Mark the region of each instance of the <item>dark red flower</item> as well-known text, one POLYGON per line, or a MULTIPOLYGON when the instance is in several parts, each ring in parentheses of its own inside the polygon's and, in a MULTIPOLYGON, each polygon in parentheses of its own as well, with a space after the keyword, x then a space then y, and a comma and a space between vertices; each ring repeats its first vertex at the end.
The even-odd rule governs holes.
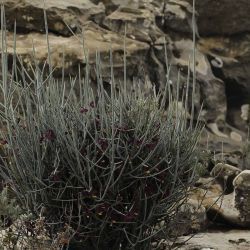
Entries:
POLYGON ((109 211, 110 207, 110 205, 106 203, 105 203, 98 205, 96 208, 96 212, 98 215, 102 215, 107 213, 109 211))
POLYGON ((8 141, 4 139, 1 139, 0 142, 1 145, 5 145, 8 144, 8 141))
POLYGON ((80 154, 83 156, 86 156, 87 154, 87 150, 85 148, 81 148, 80 150, 80 154))
POLYGON ((40 143, 41 142, 45 141, 43 140, 52 141, 56 139, 56 136, 53 130, 52 129, 48 129, 45 133, 43 133, 40 139, 40 143))
POLYGON ((147 143, 146 146, 150 151, 154 150, 157 145, 158 145, 159 139, 159 138, 155 136, 155 137, 152 138, 151 142, 147 143))
POLYGON ((83 198, 96 198, 97 197, 97 193, 93 190, 89 191, 90 190, 85 190, 83 191, 82 192, 83 198))
POLYGON ((160 122, 156 124, 156 129, 159 129, 161 127, 161 123, 160 122))
POLYGON ((144 190, 146 195, 149 196, 151 196, 157 193, 157 186, 155 182, 153 181, 149 182, 151 183, 147 183, 144 190))
POLYGON ((138 215, 139 214, 133 211, 129 211, 131 212, 126 213, 123 217, 124 222, 133 222, 137 217, 138 215))
POLYGON ((84 197, 90 197, 91 195, 91 191, 87 190, 86 190, 82 191, 83 198, 84 197))
POLYGON ((82 207, 82 209, 84 213, 88 218, 92 213, 91 209, 88 208, 90 207, 88 207, 84 204, 82 207))
POLYGON ((59 171, 55 171, 54 173, 53 171, 49 177, 50 180, 55 182, 59 182, 61 179, 61 173, 59 171))
POLYGON ((108 143, 107 139, 104 139, 100 138, 99 140, 98 138, 98 143, 102 150, 105 151, 108 147, 108 143))
POLYGON ((80 113, 87 113, 88 111, 88 109, 83 107, 80 108, 80 113))
POLYGON ((170 194, 170 190, 169 190, 165 191, 165 193, 163 195, 163 199, 164 199, 168 198, 170 194))
POLYGON ((90 107, 95 108, 95 102, 93 101, 92 100, 89 104, 90 107))
POLYGON ((96 126, 99 126, 100 124, 100 119, 98 118, 95 119, 96 126))
POLYGON ((147 143, 146 146, 150 151, 154 150, 157 145, 157 142, 150 142, 152 143, 147 143))
POLYGON ((138 147, 142 144, 143 140, 137 139, 134 140, 134 145, 136 145, 138 147))
POLYGON ((125 132, 129 131, 129 127, 126 125, 122 126, 118 126, 117 129, 118 131, 125 132))
POLYGON ((121 220, 123 216, 121 213, 114 209, 112 209, 111 211, 110 209, 109 215, 113 223, 115 223, 121 221, 121 220))

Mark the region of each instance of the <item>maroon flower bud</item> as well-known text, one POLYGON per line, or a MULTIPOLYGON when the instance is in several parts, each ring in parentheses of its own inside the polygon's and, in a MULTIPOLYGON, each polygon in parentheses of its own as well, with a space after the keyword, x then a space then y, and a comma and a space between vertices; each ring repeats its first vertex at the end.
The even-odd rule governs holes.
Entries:
POLYGON ((83 156, 86 156, 87 154, 87 150, 85 148, 81 148, 80 150, 80 154, 83 156))
POLYGON ((80 108, 80 113, 87 113, 88 111, 88 109, 83 107, 80 108))
POLYGON ((96 126, 99 126, 100 124, 100 119, 96 118, 95 120, 96 126))
POLYGON ((96 208, 96 212, 98 215, 102 215, 107 213, 110 208, 110 205, 106 203, 105 203, 98 205, 96 208))
POLYGON ((98 143, 102 150, 105 151, 108 147, 108 143, 107 139, 98 139, 98 143))
POLYGON ((163 197, 164 199, 169 197, 170 193, 170 191, 168 190, 164 192, 163 197))
POLYGON ((125 132, 129 131, 129 127, 126 125, 122 126, 118 126, 117 129, 118 131, 125 132))
POLYGON ((95 108, 95 102, 93 101, 91 101, 89 105, 90 107, 95 108))
POLYGON ((138 215, 138 213, 131 211, 127 213, 126 213, 123 218, 124 222, 133 222, 136 218, 138 215))
POLYGON ((1 139, 0 142, 1 145, 5 145, 8 144, 8 141, 4 139, 1 139))
POLYGON ((54 171, 54 173, 53 171, 49 177, 50 180, 55 182, 59 182, 61 179, 61 173, 58 171, 54 171))
POLYGON ((142 143, 143 141, 139 139, 135 139, 134 142, 134 143, 138 148, 142 143))
POLYGON ((83 204, 82 209, 84 213, 87 217, 87 218, 92 214, 91 209, 88 209, 90 208, 85 205, 84 206, 83 204))
POLYGON ((56 136, 53 130, 51 129, 49 129, 41 136, 40 141, 49 140, 47 141, 52 141, 56 139, 56 136))
POLYGON ((151 183, 146 184, 145 189, 144 188, 145 193, 147 196, 151 196, 157 193, 157 187, 155 183, 151 182, 151 183))
POLYGON ((43 142, 45 138, 44 137, 43 135, 42 135, 39 140, 41 144, 43 142))
POLYGON ((115 222, 121 221, 122 214, 117 211, 113 209, 112 209, 109 214, 111 219, 113 223, 117 223, 115 222))
POLYGON ((152 143, 147 143, 146 146, 150 151, 154 150, 157 145, 157 142, 150 142, 152 143))

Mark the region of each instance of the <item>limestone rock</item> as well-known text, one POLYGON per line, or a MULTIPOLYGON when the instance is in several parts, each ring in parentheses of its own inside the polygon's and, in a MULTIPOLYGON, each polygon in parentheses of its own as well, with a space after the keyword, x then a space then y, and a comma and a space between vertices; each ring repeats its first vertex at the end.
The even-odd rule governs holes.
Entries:
MULTIPOLYGON (((195 189, 190 193, 190 199, 198 201, 199 204, 203 205, 206 209, 207 216, 210 221, 215 222, 222 223, 227 225, 238 226, 249 228, 249 220, 247 216, 250 210, 246 210, 246 206, 241 206, 241 210, 239 209, 238 202, 236 205, 238 194, 235 187, 235 192, 229 193, 231 194, 224 195, 224 192, 219 184, 216 184, 216 180, 212 181, 208 181, 210 182, 206 185, 195 189), (245 217, 241 217, 244 213, 245 217)), ((245 197, 247 197, 248 193, 245 189, 244 192, 245 197)))
MULTIPOLYGON (((192 4, 191 4, 184 0, 168 0, 166 4, 164 10, 164 21, 162 26, 163 30, 167 32, 170 30, 176 31, 176 32, 184 34, 192 34, 193 30, 192 17, 193 9, 192 4)), ((195 22, 195 31, 198 32, 198 30, 195 22)))
MULTIPOLYGON (((249 223, 246 223, 248 222, 242 220, 241 217, 239 210, 235 207, 234 202, 234 197, 235 197, 234 193, 229 194, 224 196, 223 192, 219 194, 215 188, 213 191, 209 190, 209 191, 202 189, 196 189, 191 196, 192 199, 198 200, 206 209, 208 219, 213 222, 222 223, 228 225, 234 226, 249 227, 249 223)), ((217 189, 218 191, 221 189, 217 189)))
POLYGON ((211 176, 217 179, 221 184, 226 194, 234 192, 233 191, 233 181, 235 177, 239 174, 240 174, 241 170, 240 169, 228 164, 220 163, 219 163, 212 169, 211 174, 211 176))
POLYGON ((242 164, 243 152, 233 150, 235 151, 225 152, 220 152, 216 154, 214 154, 213 159, 214 164, 217 164, 222 162, 226 164, 232 165, 239 169, 242 169, 242 164))
POLYGON ((246 117, 247 103, 249 103, 250 85, 250 75, 249 71, 250 61, 250 36, 247 32, 247 34, 238 35, 233 37, 223 37, 223 36, 203 38, 199 40, 198 48, 205 54, 212 57, 219 57, 223 62, 223 66, 219 69, 212 69, 216 72, 217 76, 224 80, 226 87, 228 104, 227 102, 228 109, 227 116, 228 122, 237 128, 247 133, 247 124, 246 117))
POLYGON ((180 235, 194 233, 194 232, 198 232, 204 229, 207 225, 207 220, 206 209, 199 201, 191 199, 186 202, 188 203, 183 204, 180 208, 177 215, 178 219, 182 221, 181 226, 182 227, 178 230, 180 235))
MULTIPOLYGON (((249 17, 250 7, 248 0, 239 0, 235 1, 229 0, 222 0, 218 1, 210 0, 196 0, 196 6, 195 8, 198 14, 197 25, 198 23, 198 29, 201 36, 216 35, 220 35, 222 34, 226 35, 230 35, 242 33, 250 31, 250 21, 249 17)), ((191 4, 192 4, 193 0, 185 0, 191 4)))
POLYGON ((248 121, 249 117, 249 104, 245 104, 241 106, 241 117, 244 121, 248 121))
POLYGON ((178 242, 183 242, 187 240, 189 240, 182 246, 178 247, 179 250, 235 250, 246 250, 250 249, 250 231, 248 230, 229 230, 225 231, 217 230, 211 230, 209 231, 204 233, 200 233, 195 235, 191 239, 187 238, 191 236, 188 236, 182 237, 178 239, 178 242))
POLYGON ((126 26, 126 32, 127 36, 133 39, 138 40, 144 42, 152 43, 152 42, 157 40, 163 34, 157 26, 156 26, 154 13, 149 8, 145 9, 137 9, 129 7, 120 7, 115 11, 105 18, 103 24, 111 30, 120 34, 125 34, 125 24, 126 26))
POLYGON ((7 24, 8 29, 13 29, 14 23, 16 19, 17 30, 28 32, 35 31, 43 32, 45 30, 44 19, 44 8, 47 16, 48 24, 48 29, 58 34, 67 36, 72 35, 67 25, 74 31, 82 24, 88 20, 92 20, 96 22, 96 23, 100 23, 104 16, 105 10, 104 4, 100 3, 97 5, 93 4, 90 0, 72 0, 70 1, 62 0, 44 1, 36 0, 3 0, 5 7, 6 18, 7 24))
POLYGON ((250 170, 244 170, 235 178, 233 183, 235 190, 235 206, 238 210, 240 214, 240 218, 242 222, 243 223, 248 225, 249 227, 250 225, 250 170))
MULTIPOLYGON (((248 70, 250 63, 250 36, 248 33, 232 37, 225 37, 221 36, 213 37, 209 37, 200 39, 198 45, 199 50, 206 54, 211 54, 209 55, 220 57, 223 62, 223 66, 221 69, 225 78, 233 80, 228 84, 234 84, 238 83, 239 87, 238 91, 241 91, 246 93, 250 93, 249 81, 249 70, 248 70)), ((242 105, 247 103, 242 102, 242 105)))
POLYGON ((246 141, 243 146, 243 154, 242 169, 245 170, 250 170, 250 142, 248 141, 246 141))
POLYGON ((237 177, 238 178, 235 178, 233 183, 235 188, 239 188, 242 189, 247 188, 245 189, 250 189, 250 170, 244 170, 246 171, 242 171, 237 177))
MULTIPOLYGON (((227 112, 227 122, 231 124, 232 126, 236 128, 242 132, 247 133, 248 128, 247 117, 247 112, 248 112, 245 108, 247 104, 243 105, 240 108, 236 102, 232 102, 232 106, 231 104, 227 112)), ((242 138, 246 138, 245 136, 242 138)), ((242 95, 239 96, 243 97, 242 95)), ((236 85, 235 87, 237 88, 236 85)), ((229 94, 228 96, 230 96, 229 94)))
MULTIPOLYGON (((200 50, 196 48, 196 62, 195 60, 196 68, 196 76, 197 82, 195 87, 196 89, 196 93, 194 99, 194 104, 198 111, 200 109, 200 105, 203 101, 203 108, 205 112, 203 112, 203 118, 207 121, 211 122, 224 121, 226 114, 226 102, 225 89, 224 82, 218 78, 214 76, 210 65, 205 54, 200 50)), ((172 53, 176 56, 172 58, 172 64, 177 65, 181 72, 185 73, 185 76, 187 76, 189 64, 191 73, 193 73, 193 44, 192 40, 188 39, 182 39, 173 42, 174 52, 172 53)), ((190 88, 194 87, 191 85, 192 81, 190 82, 190 88)), ((186 79, 184 83, 186 85, 186 79)), ((191 91, 190 95, 193 93, 191 91)))
MULTIPOLYGON (((83 49, 81 36, 62 37, 49 34, 49 39, 51 55, 50 57, 51 65, 54 70, 54 74, 60 76, 64 63, 65 73, 66 74, 77 75, 79 63, 83 65, 86 63, 85 59, 88 53, 88 61, 91 66, 96 63, 96 52, 99 51, 101 56, 103 68, 102 67, 104 77, 110 75, 110 71, 109 52, 112 45, 114 73, 119 74, 122 69, 123 71, 123 53, 123 43, 124 39, 115 33, 103 29, 91 22, 85 24, 84 29, 84 41, 85 51, 83 49), (64 62, 63 61, 63 54, 64 56, 64 62)), ((16 34, 16 53, 27 67, 27 71, 34 63, 34 57, 37 61, 38 65, 42 66, 47 59, 48 63, 48 51, 46 37, 44 34, 36 33, 31 33, 23 35, 16 34), (35 48, 35 55, 33 55, 33 43, 35 48)), ((126 38, 127 60, 127 68, 128 78, 134 76, 136 70, 140 64, 140 62, 146 55, 149 48, 147 44, 126 38)), ((7 36, 8 40, 8 51, 9 55, 13 55, 13 34, 9 32, 7 36)))

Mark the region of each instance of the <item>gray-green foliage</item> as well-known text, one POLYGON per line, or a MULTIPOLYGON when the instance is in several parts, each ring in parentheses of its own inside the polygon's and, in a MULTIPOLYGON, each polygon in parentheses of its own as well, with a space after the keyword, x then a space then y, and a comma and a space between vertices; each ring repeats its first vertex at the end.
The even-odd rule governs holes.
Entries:
POLYGON ((8 188, 6 187, 1 191, 0 196, 0 227, 3 229, 9 221, 13 221, 17 219, 22 213, 22 211, 20 207, 17 203, 16 199, 10 197, 8 193, 8 188))
MULTIPOLYGON (((28 77, 24 67, 18 68, 16 62, 18 58, 14 54, 13 74, 7 79, 7 63, 6 43, 2 40, 2 67, 3 77, 0 84, 3 95, 3 101, 0 105, 0 115, 8 132, 2 136, 6 143, 0 173, 3 179, 9 182, 21 206, 37 216, 43 215, 50 228, 52 238, 67 224, 74 231, 68 240, 80 243, 87 249, 145 249, 150 248, 150 240, 161 232, 156 232, 155 227, 159 221, 165 220, 167 225, 174 225, 176 209, 183 201, 196 178, 197 151, 196 144, 199 137, 200 125, 187 121, 187 113, 179 110, 173 103, 174 98, 180 99, 179 92, 173 97, 168 84, 159 92, 146 97, 138 84, 128 90, 125 79, 119 91, 115 90, 116 82, 114 78, 112 63, 112 53, 110 53, 110 72, 111 93, 107 93, 103 86, 101 67, 101 60, 98 54, 96 62, 97 96, 90 87, 88 62, 86 62, 85 77, 80 76, 70 79, 70 93, 65 93, 66 85, 65 80, 55 80, 52 75, 46 76, 34 62, 33 74, 28 77)), ((182 98, 189 98, 185 93, 182 98)))

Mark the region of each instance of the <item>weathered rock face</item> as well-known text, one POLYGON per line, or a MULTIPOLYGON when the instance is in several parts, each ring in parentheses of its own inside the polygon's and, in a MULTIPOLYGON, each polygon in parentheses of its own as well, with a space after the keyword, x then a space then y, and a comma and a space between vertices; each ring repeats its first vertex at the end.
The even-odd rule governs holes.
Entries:
POLYGON ((244 34, 246 35, 231 37, 217 37, 203 38, 199 40, 198 46, 200 51, 212 58, 219 58, 222 63, 222 67, 220 68, 213 67, 213 70, 216 76, 221 78, 225 83, 225 92, 227 96, 227 103, 228 107, 227 118, 230 123, 231 124, 236 127, 243 131, 247 131, 247 122, 242 115, 242 106, 249 102, 250 88, 250 75, 249 71, 250 63, 250 38, 249 34, 244 34))
POLYGON ((240 220, 245 224, 249 226, 250 226, 250 170, 246 170, 242 172, 234 179, 234 180, 233 184, 235 189, 235 206, 238 210, 240 214, 240 220))
POLYGON ((212 176, 218 180, 221 184, 223 187, 225 195, 226 194, 232 193, 234 189, 232 183, 235 177, 239 174, 240 174, 241 170, 233 166, 228 164, 219 163, 215 165, 211 172, 211 176, 212 176))
POLYGON ((226 231, 214 230, 212 231, 207 233, 203 233, 197 234, 189 240, 187 238, 191 236, 182 237, 179 242, 188 240, 188 242, 183 246, 177 248, 180 250, 234 250, 248 250, 250 247, 250 237, 249 239, 250 231, 248 230, 232 230, 226 231))
POLYGON ((131 38, 137 40, 144 42, 151 43, 156 40, 161 36, 163 36, 163 34, 155 24, 155 16, 153 12, 149 9, 134 9, 130 7, 118 7, 120 8, 109 15, 105 18, 103 24, 109 29, 120 34, 125 34, 125 24, 126 26, 126 35, 131 38))
MULTIPOLYGON (((203 115, 206 121, 225 120, 226 108, 226 99, 223 81, 215 77, 211 69, 209 62, 204 54, 199 51, 196 51, 195 61, 196 67, 196 71, 197 87, 195 102, 196 107, 199 108, 200 104, 203 103, 203 115)), ((190 63, 190 69, 193 73, 193 63, 192 59, 193 53, 193 42, 188 39, 183 39, 174 42, 174 48, 178 55, 172 59, 173 64, 179 66, 181 70, 188 71, 188 66, 190 63)))
POLYGON ((212 113, 217 113, 221 106, 226 107, 218 113, 223 113, 226 121, 237 128, 246 132, 247 128, 246 121, 241 119, 241 106, 249 102, 249 69, 250 64, 249 55, 249 21, 249 12, 250 6, 247 0, 236 1, 226 0, 219 1, 207 0, 196 0, 196 17, 197 25, 192 23, 192 8, 193 0, 168 0, 163 11, 163 20, 160 26, 164 32, 169 33, 174 40, 180 40, 180 37, 191 37, 193 29, 195 27, 198 43, 198 52, 201 52, 210 62, 214 76, 220 79, 222 83, 213 82, 209 84, 203 81, 199 83, 201 91, 206 94, 201 96, 205 106, 207 101, 212 113), (219 96, 227 97, 224 101, 219 96), (216 109, 212 108, 214 102, 216 109))
MULTIPOLYGON (((188 1, 182 0, 168 0, 166 4, 164 10, 164 15, 162 25, 163 30, 167 32, 170 30, 182 33, 183 34, 188 35, 192 34, 193 25, 192 21, 192 17, 193 9, 192 4, 188 3, 188 1)), ((196 24, 195 27, 196 29, 196 24)))
MULTIPOLYGON (((197 20, 199 32, 201 36, 222 35, 231 35, 250 31, 250 21, 249 17, 250 7, 248 0, 239 0, 235 1, 229 0, 222 0, 218 1, 210 0, 196 0, 196 10, 198 14, 198 18, 197 20)), ((189 3, 192 4, 193 0, 188 0, 189 3)))
POLYGON ((61 0, 45 1, 45 2, 38 0, 4 0, 6 17, 6 24, 9 29, 13 29, 14 24, 15 20, 17 29, 25 32, 36 31, 42 32, 45 30, 44 19, 44 10, 45 8, 48 24, 49 30, 58 34, 69 36, 71 32, 67 26, 68 25, 74 32, 81 25, 88 20, 92 20, 97 23, 101 23, 100 22, 104 16, 105 9, 102 3, 96 5, 89 0, 82 1, 80 0, 73 0, 69 1, 61 0))
POLYGON ((207 215, 209 220, 234 226, 236 225, 241 227, 250 228, 250 170, 245 170, 241 172, 239 169, 234 167, 227 164, 220 163, 215 166, 211 172, 212 178, 201 178, 197 183, 197 188, 190 192, 190 198, 197 201, 206 208, 207 215), (225 181, 228 188, 225 191, 225 181))
MULTIPOLYGON (((83 66, 86 64, 85 57, 87 55, 89 64, 92 65, 96 63, 96 51, 99 51, 103 62, 103 75, 105 80, 105 73, 110 72, 109 53, 111 46, 111 42, 112 40, 113 60, 115 72, 120 72, 123 68, 123 60, 124 62, 123 53, 123 43, 124 39, 120 37, 115 33, 103 29, 91 22, 89 24, 85 24, 84 29, 84 39, 85 53, 82 44, 81 36, 62 37, 51 34, 49 36, 51 66, 54 70, 55 75, 60 76, 63 66, 66 74, 75 75, 79 64, 83 66)), ((34 64, 34 59, 42 65, 47 60, 48 63, 48 50, 46 38, 45 34, 35 33, 30 33, 26 35, 16 35, 16 53, 19 55, 23 62, 28 68, 34 64), (35 53, 33 56, 33 44, 35 48, 35 53)), ((145 60, 149 46, 145 43, 144 43, 126 38, 126 49, 129 75, 133 75, 134 72, 142 59, 145 60)), ((13 33, 8 33, 8 51, 10 55, 13 54, 13 33)))
MULTIPOLYGON (((198 28, 200 36, 233 35, 250 31, 250 22, 249 18, 250 6, 248 0, 240 0, 236 1, 228 0, 222 0, 218 1, 210 0, 195 0, 195 6, 198 28)), ((166 5, 165 12, 165 28, 169 28, 178 32, 188 33, 188 34, 192 33, 191 22, 193 0, 169 0, 166 5)))

